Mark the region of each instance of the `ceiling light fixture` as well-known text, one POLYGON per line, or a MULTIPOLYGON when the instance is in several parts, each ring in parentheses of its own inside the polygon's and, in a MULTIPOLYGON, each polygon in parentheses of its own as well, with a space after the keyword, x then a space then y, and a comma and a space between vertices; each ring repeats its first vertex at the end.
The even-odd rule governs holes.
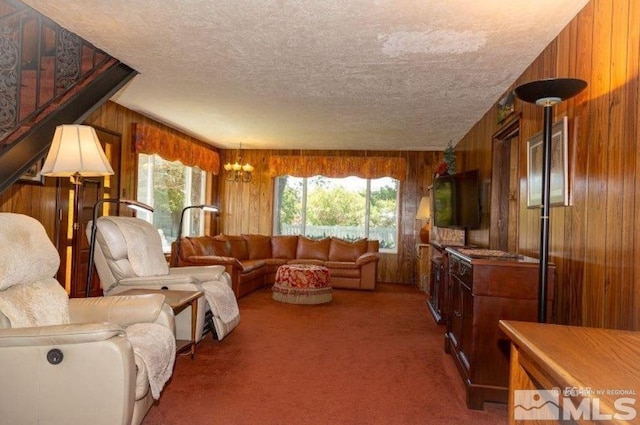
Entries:
POLYGON ((225 176, 228 181, 243 182, 250 182, 252 179, 252 173, 255 168, 248 163, 242 165, 242 144, 240 144, 238 158, 235 163, 231 164, 230 162, 224 165, 225 172, 225 176))

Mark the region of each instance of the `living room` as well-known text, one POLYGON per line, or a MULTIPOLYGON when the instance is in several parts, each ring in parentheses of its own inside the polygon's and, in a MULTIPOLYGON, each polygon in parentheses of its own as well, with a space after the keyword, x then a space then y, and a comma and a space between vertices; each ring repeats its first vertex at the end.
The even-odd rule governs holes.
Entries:
MULTIPOLYGON (((575 97, 554 106, 553 122, 568 117, 568 200, 566 205, 551 207, 550 258, 556 269, 553 322, 567 325, 640 331, 640 286, 636 283, 640 274, 637 264, 640 234, 635 230, 640 219, 636 203, 639 185, 635 177, 639 164, 639 110, 637 100, 640 83, 638 2, 591 0, 569 23, 513 83, 504 89, 504 94, 529 81, 559 76, 579 78, 587 82, 587 88, 575 97)), ((502 250, 538 258, 540 210, 527 206, 527 142, 543 129, 542 108, 515 99, 513 112, 499 122, 500 97, 454 146, 458 170, 479 170, 482 184, 482 220, 479 228, 467 231, 466 244, 502 250), (497 177, 495 146, 514 138, 516 143, 507 144, 512 168, 507 174, 506 204, 496 197, 492 183, 497 177), (499 204, 509 224, 503 239, 499 238, 497 218, 499 204)), ((326 156, 345 156, 403 158, 406 166, 406 179, 400 184, 398 231, 399 241, 397 254, 380 253, 377 282, 410 285, 416 280, 416 248, 422 223, 415 216, 421 199, 433 183, 434 173, 445 157, 443 150, 358 150, 266 149, 242 149, 242 159, 256 167, 250 183, 238 183, 226 180, 222 173, 208 176, 207 181, 212 189, 206 202, 219 205, 220 214, 206 223, 206 231, 211 234, 270 234, 272 229, 274 181, 269 169, 270 159, 275 156, 292 155, 303 157, 326 156)), ((66 218, 70 201, 59 192, 70 189, 70 184, 48 177, 42 185, 16 183, 0 195, 0 211, 21 213, 34 217, 44 225, 51 239, 59 241, 58 250, 65 253, 58 277, 70 289, 71 265, 66 256, 69 240, 57 220, 59 210, 66 218)), ((201 141, 109 100, 85 118, 84 123, 118 135, 119 163, 118 193, 124 198, 136 194, 137 155, 132 153, 132 125, 142 123, 196 143, 201 141)), ((221 164, 234 163, 240 151, 236 148, 216 149, 221 164)))

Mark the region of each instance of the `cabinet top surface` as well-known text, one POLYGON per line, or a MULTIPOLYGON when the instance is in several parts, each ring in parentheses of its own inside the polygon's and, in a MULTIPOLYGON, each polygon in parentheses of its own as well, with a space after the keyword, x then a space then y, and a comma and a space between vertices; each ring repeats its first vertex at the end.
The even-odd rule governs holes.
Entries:
POLYGON ((538 371, 550 377, 555 385, 563 392, 566 388, 587 389, 593 392, 590 397, 599 397, 603 403, 612 407, 618 397, 630 397, 636 399, 640 393, 640 332, 631 331, 512 321, 500 321, 500 327, 518 348, 521 353, 539 367, 538 371))
POLYGON ((450 253, 466 260, 474 264, 486 264, 503 263, 507 262, 512 264, 531 265, 538 265, 539 263, 538 259, 521 255, 509 253, 503 251, 486 249, 472 248, 467 248, 449 247, 445 249, 450 253))

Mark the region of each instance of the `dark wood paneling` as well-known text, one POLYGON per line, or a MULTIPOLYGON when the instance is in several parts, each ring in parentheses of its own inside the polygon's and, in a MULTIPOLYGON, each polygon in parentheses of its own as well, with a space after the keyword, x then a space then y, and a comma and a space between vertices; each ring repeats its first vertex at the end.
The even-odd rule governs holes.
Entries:
MULTIPOLYGON (((603 327, 640 329, 640 284, 635 283, 640 274, 637 260, 640 256, 640 215, 635 204, 640 195, 635 175, 640 167, 638 92, 640 5, 636 0, 592 0, 522 74, 512 87, 536 79, 563 76, 583 78, 589 83, 588 89, 573 99, 554 107, 554 121, 568 115, 570 126, 569 163, 571 206, 551 208, 550 256, 557 268, 555 320, 562 323, 603 327)), ((526 140, 542 129, 542 108, 516 101, 516 112, 522 112, 520 132, 520 189, 518 253, 537 256, 539 243, 539 210, 526 208, 527 177, 526 172, 526 140)), ((495 123, 495 105, 455 147, 464 154, 466 168, 484 168, 490 156, 492 136, 498 129, 495 123)), ((484 228, 470 233, 471 242, 484 246, 484 228)))

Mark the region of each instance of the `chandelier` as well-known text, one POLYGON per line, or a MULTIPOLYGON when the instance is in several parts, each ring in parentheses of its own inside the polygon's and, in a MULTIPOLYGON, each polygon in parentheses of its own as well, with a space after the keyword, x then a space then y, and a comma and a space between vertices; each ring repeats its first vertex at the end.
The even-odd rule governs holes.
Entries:
MULTIPOLYGON (((231 165, 231 162, 224 164, 225 174, 226 180, 230 181, 241 182, 250 182, 252 178, 252 172, 254 171, 254 167, 248 163, 242 165, 242 157, 239 153, 237 161, 231 165)), ((240 144, 240 153, 242 149, 240 144)))

